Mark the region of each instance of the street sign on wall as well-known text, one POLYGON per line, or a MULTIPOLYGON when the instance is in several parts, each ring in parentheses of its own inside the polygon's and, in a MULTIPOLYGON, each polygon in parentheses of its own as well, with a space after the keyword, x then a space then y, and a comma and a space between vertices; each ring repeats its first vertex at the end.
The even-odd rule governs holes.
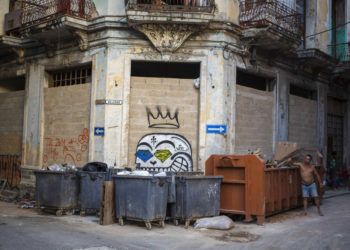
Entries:
POLYGON ((105 131, 104 127, 95 127, 94 130, 94 135, 97 136, 104 136, 105 135, 105 131))
POLYGON ((209 134, 226 134, 227 132, 227 125, 209 125, 209 123, 206 127, 206 133, 209 134))

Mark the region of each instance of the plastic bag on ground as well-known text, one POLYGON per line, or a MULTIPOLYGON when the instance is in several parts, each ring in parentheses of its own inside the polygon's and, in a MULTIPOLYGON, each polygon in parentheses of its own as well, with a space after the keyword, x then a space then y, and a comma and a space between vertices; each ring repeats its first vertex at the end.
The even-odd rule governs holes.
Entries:
POLYGON ((202 218, 195 221, 194 227, 195 229, 199 229, 204 228, 209 229, 228 230, 234 227, 234 222, 228 217, 224 215, 223 216, 219 216, 208 218, 202 218))

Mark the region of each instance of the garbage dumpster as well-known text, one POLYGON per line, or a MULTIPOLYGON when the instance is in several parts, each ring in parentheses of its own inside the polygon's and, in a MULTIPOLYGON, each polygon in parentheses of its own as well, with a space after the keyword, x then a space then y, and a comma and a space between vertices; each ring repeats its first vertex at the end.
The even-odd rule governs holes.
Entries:
POLYGON ((151 230, 151 222, 159 222, 160 226, 164 228, 164 221, 166 217, 166 213, 168 194, 169 177, 143 176, 124 176, 120 175, 114 177, 115 191, 116 218, 118 219, 120 225, 124 224, 124 219, 130 220, 141 221, 145 222, 147 229, 151 230))
POLYGON ((174 221, 175 225, 177 225, 179 220, 185 220, 185 228, 189 228, 188 227, 191 221, 196 219, 205 217, 218 216, 220 212, 220 185, 223 177, 213 176, 176 176, 175 180, 176 192, 176 199, 175 203, 170 205, 171 207, 171 217, 174 221))
POLYGON ((301 194, 301 182, 298 167, 267 168, 263 160, 255 155, 212 155, 206 162, 206 175, 211 176, 224 176, 221 186, 221 202, 220 209, 222 213, 238 214, 245 215, 245 219, 248 221, 252 220, 252 216, 256 216, 258 224, 263 224, 266 216, 282 212, 302 205, 301 194))
POLYGON ((39 207, 44 211, 55 211, 56 215, 60 216, 64 214, 72 214, 78 206, 79 182, 76 172, 49 171, 42 170, 38 170, 34 172, 36 179, 36 202, 39 207))
POLYGON ((83 172, 79 172, 80 180, 80 192, 79 196, 80 210, 80 215, 83 216, 90 213, 98 213, 101 205, 101 198, 103 182, 105 181, 108 175, 107 172, 85 172, 81 171, 83 172))

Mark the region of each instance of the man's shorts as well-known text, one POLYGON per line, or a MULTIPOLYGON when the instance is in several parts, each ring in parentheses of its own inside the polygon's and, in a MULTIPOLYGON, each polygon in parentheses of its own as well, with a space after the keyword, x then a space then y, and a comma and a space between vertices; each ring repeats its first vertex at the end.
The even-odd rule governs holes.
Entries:
POLYGON ((317 189, 316 184, 315 182, 309 185, 306 185, 302 184, 302 195, 304 198, 313 197, 318 197, 317 189))

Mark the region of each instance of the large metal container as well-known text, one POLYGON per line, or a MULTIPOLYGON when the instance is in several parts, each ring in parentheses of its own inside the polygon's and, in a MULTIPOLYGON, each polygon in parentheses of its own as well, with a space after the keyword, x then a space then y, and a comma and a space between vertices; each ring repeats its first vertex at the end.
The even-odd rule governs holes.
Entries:
POLYGON ((80 192, 79 197, 80 211, 80 215, 84 216, 85 214, 92 213, 96 213, 99 211, 101 204, 101 199, 103 182, 105 181, 108 175, 107 172, 87 172, 81 171, 83 172, 79 172, 80 180, 80 192))
POLYGON ((34 171, 36 178, 36 200, 37 206, 41 207, 44 210, 54 210, 57 216, 64 214, 71 214, 78 206, 79 184, 79 180, 76 172, 47 171, 43 170, 34 171))
POLYGON ((159 222, 160 226, 164 228, 164 221, 166 217, 166 213, 168 196, 169 177, 141 176, 120 176, 122 175, 113 177, 115 186, 115 193, 116 217, 118 218, 120 226, 124 224, 123 219, 139 221, 145 222, 147 229, 151 230, 151 222, 159 222))
POLYGON ((185 220, 185 228, 189 228, 188 227, 191 221, 196 219, 205 217, 218 216, 220 212, 220 187, 223 177, 213 176, 191 176, 175 176, 176 195, 176 199, 175 203, 170 205, 171 207, 171 216, 177 226, 179 220, 185 220))
POLYGON ((221 202, 220 209, 222 213, 239 214, 244 215, 246 220, 251 221, 254 215, 257 219, 258 224, 263 224, 266 216, 282 212, 301 205, 301 183, 299 171, 298 167, 276 168, 267 168, 263 160, 255 155, 213 155, 206 161, 206 175, 211 176, 224 176, 221 187, 221 202))

